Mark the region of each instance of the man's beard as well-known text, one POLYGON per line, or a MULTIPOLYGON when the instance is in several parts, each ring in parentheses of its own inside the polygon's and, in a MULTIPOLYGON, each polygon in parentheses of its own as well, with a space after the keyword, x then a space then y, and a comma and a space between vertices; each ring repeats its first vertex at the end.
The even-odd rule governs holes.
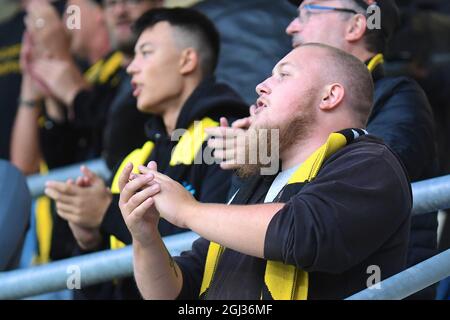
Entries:
POLYGON ((311 134, 311 129, 316 123, 316 115, 312 108, 292 118, 287 124, 274 126, 262 125, 260 127, 249 129, 247 136, 245 150, 245 163, 241 165, 237 170, 238 176, 245 179, 256 175, 261 175, 261 171, 272 166, 275 161, 280 161, 280 156, 289 148, 293 145, 298 144, 307 139, 311 134), (260 152, 258 152, 261 145, 267 145, 267 156, 270 157, 270 162, 266 163, 262 161, 260 152), (253 159, 256 159, 256 163, 248 163, 251 158, 251 153, 253 153, 253 159), (270 130, 278 130, 279 135, 272 135, 270 130), (249 133, 251 129, 255 132, 249 133), (271 149, 275 147, 275 152, 271 149), (263 134, 265 130, 267 134, 263 134))

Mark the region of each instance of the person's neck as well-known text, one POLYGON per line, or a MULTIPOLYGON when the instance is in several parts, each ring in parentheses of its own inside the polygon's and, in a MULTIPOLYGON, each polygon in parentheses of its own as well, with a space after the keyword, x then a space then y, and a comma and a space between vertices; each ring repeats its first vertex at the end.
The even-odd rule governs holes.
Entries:
POLYGON ((316 124, 317 129, 312 129, 309 135, 300 140, 299 139, 293 144, 285 150, 281 152, 280 157, 282 164, 282 170, 286 170, 302 163, 327 141, 331 133, 340 131, 344 129, 361 127, 357 121, 351 119, 349 115, 345 113, 342 113, 338 115, 334 115, 326 120, 321 121, 320 124, 316 124))
POLYGON ((377 54, 372 52, 371 52, 364 48, 365 47, 358 46, 354 46, 350 48, 349 47, 346 51, 356 57, 362 62, 364 63, 372 58, 377 54))
POLYGON ((98 32, 94 33, 93 38, 89 43, 87 50, 88 50, 87 54, 87 58, 90 64, 94 64, 98 61, 106 56, 110 52, 111 48, 108 34, 106 30, 101 30, 98 32))
POLYGON ((171 135, 176 128, 179 116, 187 100, 191 95, 197 86, 199 82, 193 81, 186 81, 186 83, 184 84, 180 95, 166 103, 166 106, 163 107, 164 113, 162 114, 162 118, 168 135, 171 135))
POLYGON ((321 146, 325 143, 329 135, 328 133, 319 135, 318 134, 312 135, 308 138, 304 140, 298 141, 294 144, 290 146, 280 154, 280 157, 283 171, 289 169, 302 163, 314 152, 321 146))

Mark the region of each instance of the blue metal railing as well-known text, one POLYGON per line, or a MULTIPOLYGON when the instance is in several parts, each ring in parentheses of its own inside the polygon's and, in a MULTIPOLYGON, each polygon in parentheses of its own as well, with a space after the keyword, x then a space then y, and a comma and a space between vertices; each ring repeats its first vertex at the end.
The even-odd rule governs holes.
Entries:
POLYGON ((437 282, 450 276, 450 249, 449 249, 404 271, 389 278, 377 284, 377 288, 368 288, 346 299, 347 300, 398 300, 403 299, 437 282))
MULTIPOLYGON (((133 272, 132 261, 132 246, 128 246, 117 250, 108 250, 84 255, 54 262, 44 265, 26 269, 22 269, 0 273, 0 299, 17 299, 67 289, 67 282, 74 268, 80 271, 81 289, 86 286, 104 282, 117 278, 131 276, 133 272)), ((199 237, 193 231, 166 237, 163 239, 171 255, 178 255, 183 251, 190 249, 192 242, 199 237)))
POLYGON ((39 174, 33 175, 27 178, 28 187, 29 187, 31 195, 34 198, 40 196, 44 193, 45 186, 45 182, 49 180, 64 181, 70 178, 75 178, 81 175, 80 170, 80 166, 83 164, 87 166, 90 170, 97 174, 105 180, 109 179, 111 174, 108 168, 105 163, 103 159, 98 159, 76 164, 61 168, 52 170, 48 175, 41 175, 39 174))

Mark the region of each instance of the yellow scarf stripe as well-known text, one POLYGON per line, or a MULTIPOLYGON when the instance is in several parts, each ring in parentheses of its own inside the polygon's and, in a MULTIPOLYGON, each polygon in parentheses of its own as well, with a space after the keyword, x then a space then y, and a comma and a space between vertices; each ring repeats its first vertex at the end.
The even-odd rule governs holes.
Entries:
POLYGON ((126 166, 130 161, 133 165, 133 173, 139 173, 138 166, 146 164, 144 163, 149 157, 154 147, 154 143, 151 141, 147 141, 143 147, 135 150, 130 153, 122 162, 114 177, 111 187, 111 192, 114 194, 119 194, 120 192, 119 185, 119 181, 120 175, 126 166))
POLYGON ((51 212, 51 201, 47 196, 42 196, 37 199, 36 206, 36 233, 38 241, 38 255, 34 258, 34 263, 41 264, 48 263, 50 259, 51 240, 53 224, 51 212))
POLYGON ((99 82, 102 83, 106 83, 111 76, 121 67, 123 60, 123 54, 119 52, 116 52, 105 62, 100 72, 99 77, 99 82))
POLYGON ((341 134, 337 133, 332 133, 329 138, 326 144, 323 145, 310 156, 301 166, 302 170, 298 169, 289 179, 288 184, 296 183, 300 182, 311 181, 318 173, 324 161, 330 155, 334 153, 341 148, 347 144, 346 137, 341 134))
POLYGON ((373 72, 377 66, 384 63, 384 58, 383 54, 377 54, 369 62, 367 67, 370 72, 373 72))
POLYGON ((104 61, 103 59, 97 62, 93 65, 84 73, 84 77, 88 82, 92 84, 96 82, 99 77, 99 74, 102 67, 104 63, 104 61))
POLYGON ((106 60, 102 59, 97 62, 93 65, 86 71, 85 70, 84 76, 87 81, 92 84, 98 83, 102 84, 106 83, 115 72, 121 67, 123 60, 123 53, 117 52, 112 55, 106 60))
POLYGON ((220 256, 223 251, 223 247, 216 243, 212 242, 211 241, 208 251, 202 283, 200 291, 200 295, 204 294, 212 281, 213 276, 215 272, 216 266, 216 264, 219 260, 220 256))
POLYGON ((110 237, 110 248, 113 250, 119 249, 124 247, 127 245, 121 241, 114 236, 112 234, 110 237))
POLYGON ((206 128, 212 127, 216 127, 220 124, 218 122, 206 117, 200 121, 193 123, 181 137, 172 154, 170 162, 170 166, 175 166, 180 164, 189 165, 193 164, 195 157, 200 150, 204 142, 208 137, 205 131, 206 128))

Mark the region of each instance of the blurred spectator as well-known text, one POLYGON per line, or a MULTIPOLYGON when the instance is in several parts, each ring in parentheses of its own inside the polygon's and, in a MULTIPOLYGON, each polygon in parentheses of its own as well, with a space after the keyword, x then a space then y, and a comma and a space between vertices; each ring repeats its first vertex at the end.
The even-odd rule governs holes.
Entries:
POLYGON ((295 8, 285 1, 261 0, 204 0, 193 7, 206 14, 215 24, 221 34, 221 53, 217 70, 217 77, 219 81, 223 81, 239 92, 250 106, 257 98, 254 88, 255 84, 263 80, 272 70, 273 65, 283 57, 291 49, 289 37, 282 31, 295 14, 295 8))
MULTIPOLYGON (((6 159, 10 159, 10 147, 11 133, 17 109, 17 101, 20 92, 21 76, 21 70, 19 62, 21 47, 22 36, 25 28, 23 20, 25 15, 23 7, 27 1, 9 0, 1 0, 0 5, 0 95, 2 98, 2 104, 0 122, 0 158, 6 159)), ((61 11, 64 1, 54 1, 54 5, 61 11)))
POLYGON ((29 222, 29 214, 31 207, 31 198, 25 177, 21 174, 19 170, 4 160, 0 160, 0 199, 2 199, 2 204, 0 207, 0 241, 3 245, 0 248, 0 271, 14 269, 18 265, 27 227, 29 222))

